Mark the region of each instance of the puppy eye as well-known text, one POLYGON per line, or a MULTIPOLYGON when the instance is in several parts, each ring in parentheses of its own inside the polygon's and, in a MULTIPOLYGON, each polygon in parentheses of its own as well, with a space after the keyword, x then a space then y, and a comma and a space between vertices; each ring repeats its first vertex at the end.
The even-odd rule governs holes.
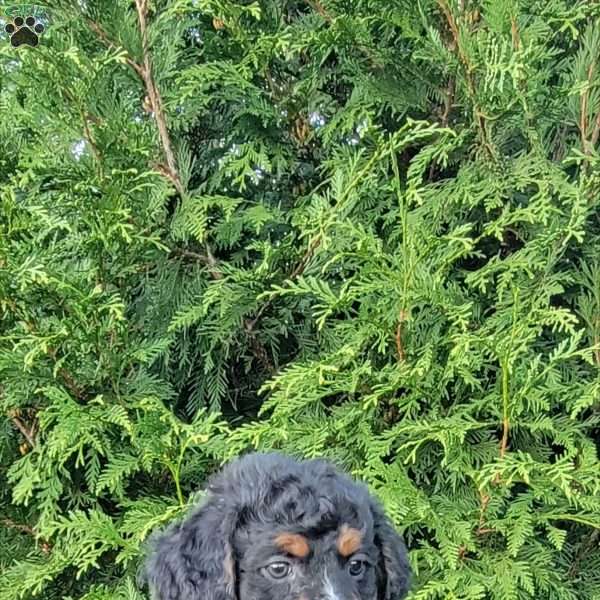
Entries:
POLYGON ((270 563, 266 568, 268 575, 275 579, 282 579, 286 577, 290 574, 291 570, 291 566, 289 563, 281 561, 270 563))
POLYGON ((366 569, 366 565, 365 561, 359 560, 351 560, 348 564, 348 573, 353 577, 358 577, 362 575, 366 569))

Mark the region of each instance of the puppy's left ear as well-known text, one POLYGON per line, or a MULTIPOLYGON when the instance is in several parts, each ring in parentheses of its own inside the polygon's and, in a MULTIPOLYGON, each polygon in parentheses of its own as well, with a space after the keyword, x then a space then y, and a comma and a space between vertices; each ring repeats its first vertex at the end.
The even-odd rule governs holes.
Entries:
POLYGON ((379 569, 380 578, 379 587, 380 591, 379 596, 380 600, 400 600, 405 597, 409 590, 411 572, 406 547, 401 537, 396 531, 378 503, 373 503, 371 509, 374 520, 375 541, 380 553, 380 562, 379 569))

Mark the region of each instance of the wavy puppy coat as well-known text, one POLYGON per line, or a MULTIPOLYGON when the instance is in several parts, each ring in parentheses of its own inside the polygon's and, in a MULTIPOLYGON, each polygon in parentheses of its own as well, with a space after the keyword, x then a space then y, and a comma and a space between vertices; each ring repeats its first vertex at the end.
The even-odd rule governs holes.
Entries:
POLYGON ((405 545, 365 486, 354 481, 323 460, 298 461, 278 454, 250 454, 229 464, 210 482, 206 501, 183 522, 169 529, 157 539, 146 567, 146 578, 157 600, 401 600, 408 590, 409 569, 405 545))

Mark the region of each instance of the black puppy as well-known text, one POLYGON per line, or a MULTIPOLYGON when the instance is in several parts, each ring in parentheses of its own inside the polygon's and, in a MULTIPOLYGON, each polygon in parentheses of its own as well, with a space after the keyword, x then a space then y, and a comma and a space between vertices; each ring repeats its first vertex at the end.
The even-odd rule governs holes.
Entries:
POLYGON ((182 523, 166 531, 156 542, 146 567, 146 576, 155 597, 161 600, 401 600, 408 590, 409 567, 404 544, 364 485, 355 482, 324 460, 297 461, 278 454, 250 454, 229 464, 209 483, 207 500, 182 523))

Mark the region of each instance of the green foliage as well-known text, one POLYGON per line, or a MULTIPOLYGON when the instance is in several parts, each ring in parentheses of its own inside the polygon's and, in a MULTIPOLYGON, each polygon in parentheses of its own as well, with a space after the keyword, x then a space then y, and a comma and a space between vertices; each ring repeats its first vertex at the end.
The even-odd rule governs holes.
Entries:
POLYGON ((296 455, 330 457, 370 484, 407 540, 416 577, 411 599, 571 600, 600 598, 600 402, 600 238, 598 190, 600 167, 600 5, 582 0, 336 0, 231 2, 227 0, 56 1, 51 4, 51 22, 37 49, 0 44, 0 402, 0 599, 142 600, 135 578, 149 533, 178 517, 198 499, 207 476, 226 460, 249 449, 279 449, 296 455))

